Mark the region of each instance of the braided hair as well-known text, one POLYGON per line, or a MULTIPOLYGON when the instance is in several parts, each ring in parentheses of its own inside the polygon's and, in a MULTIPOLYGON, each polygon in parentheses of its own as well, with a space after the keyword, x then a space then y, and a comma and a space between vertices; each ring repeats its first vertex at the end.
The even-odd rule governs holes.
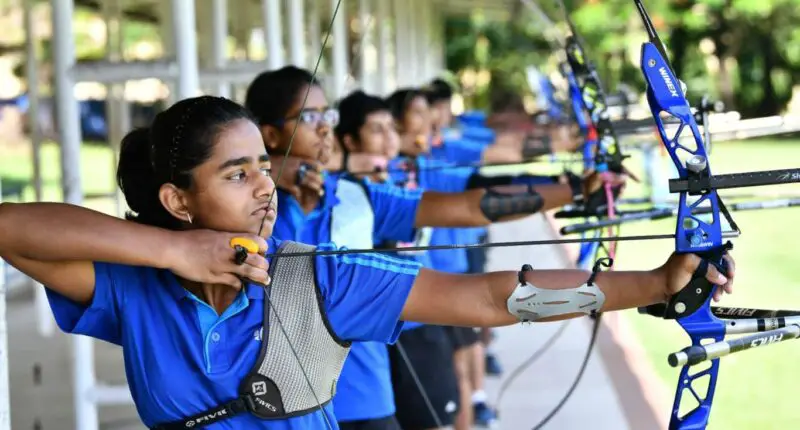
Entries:
POLYGON ((162 228, 177 229, 181 226, 181 221, 172 216, 161 203, 158 192, 163 184, 170 183, 181 189, 190 189, 193 184, 192 171, 210 158, 218 135, 233 122, 241 119, 253 121, 245 108, 230 100, 221 97, 203 96, 181 100, 155 117, 151 127, 135 129, 123 137, 117 173, 117 182, 125 197, 127 204, 133 211, 126 213, 126 219, 162 228))

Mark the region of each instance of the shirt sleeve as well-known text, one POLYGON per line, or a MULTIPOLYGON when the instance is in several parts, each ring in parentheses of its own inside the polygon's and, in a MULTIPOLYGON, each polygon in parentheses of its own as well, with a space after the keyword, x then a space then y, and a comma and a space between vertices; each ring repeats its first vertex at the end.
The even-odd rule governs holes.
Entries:
POLYGON ((446 139, 443 145, 444 151, 444 158, 448 161, 460 163, 476 163, 482 161, 483 154, 487 146, 478 142, 471 141, 463 139, 446 139))
POLYGON ((95 290, 91 303, 85 305, 77 303, 46 287, 47 295, 52 312, 60 329, 67 333, 84 335, 106 341, 114 344, 121 345, 121 318, 120 311, 123 307, 125 298, 123 293, 125 289, 124 283, 137 278, 134 267, 95 262, 94 266, 95 278, 95 290))
POLYGON ((445 169, 439 169, 435 167, 420 171, 421 182, 426 190, 445 193, 460 193, 466 191, 469 179, 475 172, 474 168, 465 167, 445 169))
POLYGON ((374 218, 373 243, 380 243, 384 241, 413 241, 416 233, 415 224, 417 212, 422 196, 422 191, 405 189, 394 185, 365 182, 366 188, 373 208, 374 218))
POLYGON ((496 138, 496 134, 492 129, 481 127, 465 127, 462 131, 462 135, 464 138, 484 143, 490 143, 494 142, 496 138))
MULTIPOLYGON (((316 266, 318 287, 323 295, 327 316, 333 330, 340 338, 350 341, 373 341, 387 343, 394 343, 403 328, 400 316, 405 303, 420 269, 420 264, 413 261, 395 258, 380 254, 351 254, 334 256, 318 256, 316 266)), ((330 244, 319 245, 318 250, 336 249, 330 244)))

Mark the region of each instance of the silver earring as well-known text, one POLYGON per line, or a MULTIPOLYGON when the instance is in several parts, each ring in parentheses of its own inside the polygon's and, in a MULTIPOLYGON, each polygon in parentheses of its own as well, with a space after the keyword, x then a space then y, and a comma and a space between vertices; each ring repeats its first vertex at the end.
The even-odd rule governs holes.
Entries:
POLYGON ((187 214, 188 221, 191 225, 192 223, 192 218, 190 214, 187 214))

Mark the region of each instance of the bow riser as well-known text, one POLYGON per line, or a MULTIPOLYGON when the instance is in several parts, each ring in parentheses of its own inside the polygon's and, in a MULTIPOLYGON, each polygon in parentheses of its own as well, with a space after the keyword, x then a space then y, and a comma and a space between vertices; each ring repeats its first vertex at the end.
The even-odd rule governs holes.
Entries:
MULTIPOLYGON (((647 98, 660 135, 681 178, 711 175, 706 152, 700 132, 680 85, 667 62, 655 45, 648 42, 642 46, 641 68, 648 86, 647 98), (664 111, 681 121, 677 133, 671 138, 666 134, 661 115, 664 111), (691 131, 695 144, 694 148, 687 147, 678 140, 687 128, 691 131)), ((680 193, 676 231, 676 251, 680 253, 695 253, 720 268, 724 267, 722 257, 724 250, 719 212, 719 201, 716 190, 711 190, 696 197, 684 192, 680 193), (704 221, 694 214, 709 206, 712 217, 709 223, 704 221)), ((693 345, 701 345, 705 340, 722 341, 725 333, 725 324, 713 315, 710 309, 710 302, 716 287, 705 279, 706 264, 701 264, 689 285, 669 301, 665 318, 676 320, 689 336, 693 345)), ((693 372, 689 365, 682 368, 676 390, 670 425, 670 430, 706 429, 714 396, 720 360, 714 358, 708 368, 693 372), (688 392, 698 405, 683 416, 680 415, 683 396, 688 392), (707 386, 703 392, 698 392, 705 381, 707 377, 707 386)))
POLYGON ((622 173, 622 156, 618 152, 618 141, 614 133, 607 111, 607 106, 604 100, 602 86, 596 71, 586 60, 586 56, 579 42, 574 36, 569 36, 566 42, 567 61, 572 71, 570 85, 577 94, 573 99, 574 109, 585 110, 589 115, 595 132, 593 146, 597 146, 593 163, 594 169, 601 173, 612 171, 613 172, 622 173), (574 105, 580 101, 580 106, 574 105))
MULTIPOLYGON (((693 176, 711 176, 708 159, 699 128, 696 123, 688 102, 682 93, 679 82, 672 73, 667 63, 653 44, 648 42, 642 46, 641 68, 648 86, 647 98, 661 138, 681 178, 693 176), (680 121, 676 134, 671 139, 665 131, 661 112, 666 112, 680 121), (680 138, 687 127, 691 132, 695 144, 693 148, 680 143, 680 138)), ((676 252, 701 253, 722 246, 722 231, 719 216, 719 201, 716 190, 709 190, 690 203, 688 193, 681 193, 678 211, 678 226, 676 240, 676 252), (710 222, 706 222, 695 216, 693 210, 710 204, 712 216, 710 222)))

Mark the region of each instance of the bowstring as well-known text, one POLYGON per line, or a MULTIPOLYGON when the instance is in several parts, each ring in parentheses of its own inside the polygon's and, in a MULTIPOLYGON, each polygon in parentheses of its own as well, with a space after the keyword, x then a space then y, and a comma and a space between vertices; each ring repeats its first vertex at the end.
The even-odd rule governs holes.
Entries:
MULTIPOLYGON (((271 292, 267 290, 266 299, 272 313, 276 316, 276 320, 279 328, 286 340, 287 344, 299 367, 307 385, 329 430, 333 430, 334 427, 327 415, 316 392, 309 376, 283 324, 280 316, 270 297, 271 292)), ((302 111, 306 105, 312 88, 312 84, 316 77, 322 60, 325 48, 330 38, 332 32, 332 28, 336 20, 342 0, 338 0, 333 11, 327 28, 326 33, 314 66, 311 79, 303 97, 300 109, 302 111)), ((284 158, 279 169, 278 174, 274 182, 277 184, 286 167, 293 143, 300 124, 299 119, 295 123, 284 158)), ((266 219, 269 211, 265 211, 265 213, 258 231, 258 236, 261 237, 266 219)), ((271 195, 267 207, 271 207, 277 192, 277 187, 271 195)), ((271 287, 272 281, 270 280, 269 286, 271 287)))
MULTIPOLYGON (((565 394, 555 407, 541 420, 532 429, 539 430, 549 422, 563 407, 571 397, 582 379, 595 346, 601 324, 602 312, 598 312, 595 316, 593 321, 589 343, 584 357, 574 380, 565 394)), ((593 259, 598 262, 601 255, 611 258, 612 264, 611 268, 613 271, 613 262, 616 257, 616 250, 617 240, 612 240, 619 235, 620 228, 610 226, 606 231, 612 242, 607 246, 603 240, 599 242, 594 254, 593 259)), ((608 175, 603 175, 603 186, 607 204, 607 214, 608 218, 616 217, 615 200, 608 175)), ((538 359, 545 350, 563 333, 567 323, 563 323, 559 330, 551 338, 540 351, 536 351, 532 357, 518 368, 520 373, 538 359)), ((557 0, 557 4, 563 12, 568 25, 572 34, 583 45, 582 40, 570 18, 563 0, 557 0)), ((532 11, 538 15, 540 19, 554 27, 545 13, 529 0, 521 0, 532 11)), ((600 150, 601 146, 599 141, 595 149, 600 150)), ((601 86, 597 88, 604 94, 601 86)), ((600 240, 601 235, 595 237, 600 240)))
MULTIPOLYGON (((299 366, 304 378, 310 389, 329 429, 334 429, 315 391, 306 370, 303 366, 298 354, 283 325, 281 319, 268 295, 267 300, 271 310, 275 314, 280 330, 286 339, 291 351, 299 366)), ((327 29, 319 54, 317 58, 309 85, 304 94, 300 108, 301 112, 307 103, 313 82, 318 74, 320 64, 342 1, 338 0, 327 29)), ((401 352, 402 359, 414 378, 415 383, 425 401, 427 407, 438 427, 443 427, 442 422, 431 402, 427 392, 417 376, 414 367, 405 353, 398 339, 397 344, 401 352)), ((274 182, 278 184, 286 167, 296 134, 300 125, 300 121, 295 121, 291 136, 277 175, 274 182)), ((363 43, 365 36, 374 24, 374 17, 370 16, 370 20, 364 24, 359 43, 363 43)), ((348 69, 348 75, 343 85, 346 86, 350 78, 349 72, 362 50, 359 49, 350 62, 348 69)), ((267 213, 265 213, 258 231, 258 237, 262 235, 267 213)), ((271 206, 278 190, 274 190, 267 205, 271 206)), ((279 254, 266 254, 265 258, 270 257, 277 258, 279 254)), ((288 254, 280 254, 281 257, 296 256, 288 254)), ((347 171, 347 166, 342 166, 343 170, 347 171)), ((314 252, 314 256, 320 254, 314 252)))
MULTIPOLYGON (((562 337, 572 320, 566 320, 561 322, 558 329, 545 341, 541 347, 536 350, 526 359, 511 371, 509 375, 502 383, 495 403, 498 410, 499 410, 503 397, 514 381, 521 376, 551 348, 562 337)), ((559 37, 562 33, 552 30, 557 30, 556 25, 551 21, 547 15, 536 3, 529 0, 520 0, 521 4, 526 7, 531 12, 547 27, 543 32, 546 40, 557 53, 556 56, 561 56, 565 46, 565 40, 559 37)), ((583 158, 574 158, 572 159, 561 159, 562 167, 565 171, 572 169, 577 161, 584 161, 583 158)), ((598 236, 589 239, 585 234, 581 236, 581 241, 576 243, 586 243, 597 242, 598 236)), ((589 144, 585 141, 583 145, 589 144)))

